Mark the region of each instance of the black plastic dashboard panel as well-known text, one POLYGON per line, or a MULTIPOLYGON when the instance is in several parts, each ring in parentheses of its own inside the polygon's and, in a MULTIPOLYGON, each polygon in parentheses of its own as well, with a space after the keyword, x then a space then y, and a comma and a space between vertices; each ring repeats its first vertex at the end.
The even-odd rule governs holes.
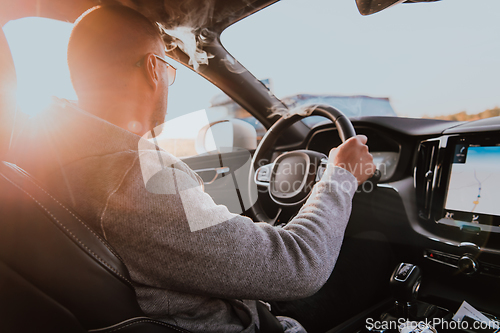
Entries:
MULTIPOLYGON (((358 123, 353 123, 357 134, 362 134, 368 137, 367 144, 371 153, 379 153, 378 155, 385 153, 397 153, 397 165, 393 172, 390 172, 390 177, 384 179, 383 182, 398 180, 410 174, 413 167, 414 153, 419 142, 416 138, 397 132, 379 127, 372 127, 365 123, 361 125, 358 123)), ((342 144, 335 129, 331 123, 326 124, 315 127, 306 139, 305 148, 308 149, 321 152, 327 155, 332 148, 342 144)))
MULTIPOLYGON (((368 145, 371 151, 376 151, 400 152, 400 143, 386 133, 364 126, 356 126, 356 133, 365 135, 369 138, 368 145)), ((305 148, 321 152, 327 154, 331 148, 340 145, 341 141, 336 132, 337 131, 330 126, 326 127, 318 128, 310 137, 305 148)))
POLYGON ((442 133, 448 135, 457 134, 474 133, 490 131, 500 131, 500 117, 495 117, 493 118, 488 118, 475 121, 471 122, 463 123, 458 126, 446 130, 442 133))
MULTIPOLYGON (((500 252, 500 241, 491 233, 484 232, 478 234, 464 231, 458 228, 436 223, 430 209, 427 217, 421 215, 422 195, 426 193, 418 189, 420 183, 429 186, 428 201, 431 209, 435 204, 436 186, 443 186, 447 183, 438 177, 442 170, 449 163, 448 138, 452 144, 454 138, 490 135, 494 128, 500 138, 500 117, 486 120, 467 123, 422 119, 379 117, 364 117, 351 120, 357 132, 367 136, 370 151, 399 151, 400 157, 395 175, 385 183, 379 184, 375 190, 370 193, 359 192, 354 197, 351 218, 346 231, 346 239, 358 238, 370 233, 380 235, 380 246, 390 244, 395 262, 409 262, 419 265, 423 272, 421 295, 423 300, 454 310, 465 300, 480 310, 498 315, 500 314, 500 302, 487 295, 500 294, 500 252), (425 162, 427 168, 418 170, 422 142, 433 142, 429 147, 435 150, 435 156, 425 162), (477 262, 477 272, 467 275, 459 268, 458 261, 465 256, 470 257, 477 262), (429 254, 439 255, 435 261, 429 258, 429 254), (426 175, 428 170, 432 170, 432 174, 426 175)), ((277 148, 276 153, 298 149, 312 149, 326 153, 341 142, 332 123, 320 122, 314 126, 301 142, 277 148)))
POLYGON ((398 178, 379 186, 373 193, 360 193, 355 195, 351 219, 345 237, 352 237, 368 230, 381 232, 394 249, 394 255, 398 261, 410 262, 421 266, 423 273, 421 294, 423 299, 456 310, 460 304, 464 300, 483 311, 500 315, 500 303, 488 296, 500 293, 500 234, 482 231, 478 233, 452 226, 436 223, 435 217, 443 213, 443 195, 448 183, 448 172, 450 160, 456 141, 464 138, 469 140, 491 138, 500 138, 500 117, 467 123, 443 122, 405 120, 399 122, 394 119, 375 119, 354 121, 355 127, 360 133, 365 126, 369 131, 378 131, 398 143, 406 157, 401 158, 402 163, 408 162, 411 166, 411 170, 400 167, 402 172, 398 178), (435 156, 422 162, 422 157, 418 155, 421 142, 429 142, 428 151, 434 150, 435 156), (422 215, 423 194, 422 185, 430 187, 428 197, 430 206, 429 216, 422 215), (477 271, 467 272, 457 263, 463 258, 471 258, 477 265, 477 271), (418 123, 423 124, 422 128, 407 128, 413 126, 418 127, 418 123), (439 257, 431 258, 430 253, 439 257), (426 165, 426 169, 418 170, 426 165))
MULTIPOLYGON (((454 121, 450 121, 434 119, 411 118, 399 117, 377 116, 366 116, 362 117, 351 117, 350 119, 354 126, 358 125, 361 126, 365 126, 381 128, 392 131, 403 133, 406 135, 415 136, 432 136, 443 133, 444 131, 452 129, 457 126, 469 123, 454 121)), ((310 124, 309 126, 314 129, 317 127, 327 124, 329 122, 320 120, 315 123, 310 124)))
POLYGON ((431 119, 410 118, 398 117, 377 117, 373 116, 371 117, 366 117, 352 118, 351 120, 354 125, 376 127, 410 136, 435 136, 440 134, 464 123, 460 122, 431 119))
POLYGON ((459 232, 451 233, 447 230, 436 232, 435 226, 440 227, 434 223, 425 222, 418 218, 415 191, 412 177, 408 177, 399 181, 381 185, 371 193, 357 193, 354 198, 351 218, 346 233, 346 237, 351 237, 368 232, 376 232, 384 235, 391 246, 397 262, 409 262, 420 266, 423 273, 421 292, 422 300, 450 308, 458 309, 461 302, 465 300, 481 310, 495 314, 500 314, 500 303, 484 295, 500 293, 500 278, 482 273, 491 267, 500 265, 500 255, 471 246, 472 242, 481 243, 476 239, 471 239, 470 235, 459 232), (427 259, 429 251, 437 251, 459 259, 466 254, 471 255, 479 264, 479 270, 477 274, 465 275, 457 268, 427 259))

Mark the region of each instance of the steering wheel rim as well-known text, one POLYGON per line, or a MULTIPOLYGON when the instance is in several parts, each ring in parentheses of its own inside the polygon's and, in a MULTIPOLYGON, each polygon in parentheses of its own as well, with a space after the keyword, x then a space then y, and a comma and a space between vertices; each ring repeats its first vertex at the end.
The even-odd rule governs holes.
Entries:
MULTIPOLYGON (((269 155, 279 136, 284 130, 296 122, 307 117, 317 115, 330 119, 335 125, 338 131, 338 134, 343 142, 356 135, 355 130, 350 120, 339 110, 333 106, 317 104, 319 105, 304 106, 290 111, 290 116, 282 116, 266 133, 259 144, 252 158, 252 162, 253 170, 257 170, 262 165, 260 161, 265 160, 270 163, 269 155)), ((254 205, 249 209, 256 221, 267 222, 271 222, 272 220, 263 209, 261 202, 257 198, 254 205)), ((254 182, 254 175, 252 171, 249 178, 249 182, 254 182)))

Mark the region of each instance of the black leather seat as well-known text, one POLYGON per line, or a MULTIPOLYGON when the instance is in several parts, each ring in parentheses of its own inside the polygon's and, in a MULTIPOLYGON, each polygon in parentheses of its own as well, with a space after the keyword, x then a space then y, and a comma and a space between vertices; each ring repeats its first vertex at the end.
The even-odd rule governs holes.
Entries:
POLYGON ((0 332, 184 332, 188 332, 177 327, 145 317, 138 304, 128 271, 118 255, 107 242, 87 226, 74 212, 44 190, 32 177, 15 165, 1 161, 0 166, 0 332))

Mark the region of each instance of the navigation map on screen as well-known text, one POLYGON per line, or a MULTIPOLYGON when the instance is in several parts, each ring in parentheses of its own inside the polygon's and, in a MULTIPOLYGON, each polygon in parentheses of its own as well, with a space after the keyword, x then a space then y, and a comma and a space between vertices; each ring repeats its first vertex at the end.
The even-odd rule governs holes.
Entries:
POLYGON ((473 213, 493 215, 500 215, 500 146, 479 146, 460 144, 456 146, 452 168, 445 209, 473 213))

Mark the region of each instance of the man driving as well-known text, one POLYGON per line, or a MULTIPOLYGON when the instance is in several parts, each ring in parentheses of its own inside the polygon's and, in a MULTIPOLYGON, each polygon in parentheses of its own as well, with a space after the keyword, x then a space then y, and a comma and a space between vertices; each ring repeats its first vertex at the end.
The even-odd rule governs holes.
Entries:
POLYGON ((149 150, 137 150, 140 137, 164 121, 167 109, 168 89, 175 79, 175 70, 165 58, 165 46, 158 27, 141 14, 127 7, 114 5, 91 8, 75 22, 68 47, 68 61, 72 82, 78 97, 77 104, 61 101, 31 119, 17 144, 21 152, 15 162, 44 184, 54 196, 68 203, 93 229, 104 237, 118 253, 129 270, 141 308, 147 315, 195 332, 255 332, 260 325, 255 300, 288 300, 306 297, 316 292, 330 276, 338 256, 351 210, 351 201, 357 186, 367 180, 375 169, 364 136, 354 137, 330 152, 328 168, 297 215, 284 228, 277 228, 265 223, 255 223, 250 218, 230 213, 225 206, 215 204, 210 196, 203 191, 199 178, 189 167, 167 152, 154 147, 149 150), (158 153, 164 166, 174 177, 166 175, 159 191, 147 189, 143 179, 143 170, 158 161, 158 153), (187 221, 187 215, 217 221, 212 226, 192 232, 187 221))

